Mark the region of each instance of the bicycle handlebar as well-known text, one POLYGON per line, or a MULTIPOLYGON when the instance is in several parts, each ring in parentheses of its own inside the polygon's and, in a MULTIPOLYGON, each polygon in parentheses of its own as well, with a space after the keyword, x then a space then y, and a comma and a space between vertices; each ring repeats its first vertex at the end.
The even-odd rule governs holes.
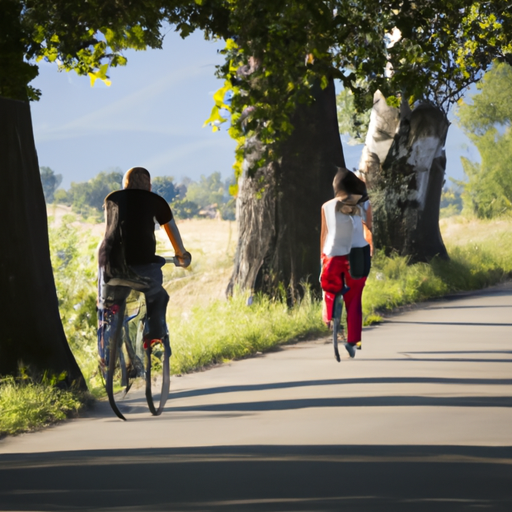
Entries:
POLYGON ((179 266, 179 264, 178 260, 176 256, 163 256, 163 257, 165 260, 166 264, 172 263, 177 266, 179 266))
MULTIPOLYGON (((178 267, 182 267, 177 256, 161 256, 165 259, 165 263, 167 264, 172 263, 176 266, 178 267)), ((184 268, 186 268, 185 266, 184 268)))

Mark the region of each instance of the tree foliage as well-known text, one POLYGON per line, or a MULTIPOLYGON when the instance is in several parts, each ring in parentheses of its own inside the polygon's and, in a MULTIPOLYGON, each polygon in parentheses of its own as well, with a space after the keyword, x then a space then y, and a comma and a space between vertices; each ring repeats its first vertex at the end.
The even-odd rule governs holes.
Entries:
POLYGON ((126 60, 122 55, 122 51, 131 48, 140 50, 161 45, 161 26, 162 14, 156 5, 151 9, 148 5, 126 0, 114 1, 90 0, 83 2, 71 2, 64 0, 5 0, 2 4, 0 51, 2 58, 0 62, 0 95, 15 99, 38 99, 41 92, 28 84, 38 74, 37 62, 43 59, 57 63, 60 70, 73 70, 82 75, 90 75, 92 83, 96 79, 106 80, 108 67, 125 64, 126 60))
POLYGON ((62 174, 55 174, 51 168, 43 166, 40 169, 41 180, 46 203, 52 203, 54 200, 54 194, 62 181, 62 174))
POLYGON ((174 182, 174 178, 169 176, 165 176, 161 177, 160 176, 152 178, 152 191, 157 194, 161 196, 169 203, 173 201, 179 194, 179 192, 174 182))
POLYGON ((338 126, 340 134, 349 134, 349 139, 348 143, 351 145, 364 143, 368 129, 370 118, 371 110, 367 110, 362 113, 355 108, 353 92, 348 89, 342 89, 336 98, 336 106, 337 110, 338 126))
POLYGON ((237 172, 241 172, 242 149, 248 137, 255 133, 261 143, 268 146, 264 156, 254 162, 255 168, 273 159, 280 140, 289 135, 293 127, 290 120, 298 104, 312 101, 315 85, 326 86, 330 77, 339 79, 346 90, 353 92, 356 108, 361 111, 371 108, 373 93, 378 89, 396 106, 402 97, 408 101, 429 100, 447 110, 460 96, 466 87, 477 80, 494 59, 510 59, 512 18, 508 1, 481 2, 457 0, 403 2, 375 0, 349 2, 338 0, 320 2, 233 0, 228 3, 228 32, 233 35, 225 47, 226 63, 218 69, 218 75, 227 81, 214 97, 215 105, 208 121, 215 127, 222 121, 221 109, 230 110, 232 123, 231 135, 239 141, 237 172), (229 105, 224 100, 229 89, 235 93, 229 105))
POLYGON ((505 63, 494 66, 477 86, 479 92, 471 97, 472 103, 461 103, 458 109, 458 118, 460 124, 468 136, 476 146, 481 156, 481 163, 472 162, 465 158, 462 159, 464 171, 468 180, 460 183, 464 190, 462 195, 465 209, 485 219, 512 213, 512 108, 510 100, 510 91, 512 87, 512 67, 505 63))
POLYGON ((215 172, 208 176, 201 175, 199 181, 190 183, 187 190, 186 199, 195 203, 201 208, 203 208, 215 204, 219 205, 223 202, 224 192, 224 186, 221 179, 221 175, 219 172, 215 172))
POLYGON ((72 182, 70 188, 65 195, 58 195, 59 199, 72 206, 73 211, 79 214, 86 216, 91 215, 99 220, 103 220, 103 206, 105 197, 111 192, 122 188, 122 180, 123 174, 117 170, 108 172, 106 171, 100 172, 97 176, 86 182, 72 182))

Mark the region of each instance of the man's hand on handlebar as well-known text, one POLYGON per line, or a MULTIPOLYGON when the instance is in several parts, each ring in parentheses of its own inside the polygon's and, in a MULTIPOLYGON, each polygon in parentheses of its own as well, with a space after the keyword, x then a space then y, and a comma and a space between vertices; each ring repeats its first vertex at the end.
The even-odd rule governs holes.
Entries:
POLYGON ((190 253, 185 250, 178 228, 175 223, 174 219, 170 219, 172 220, 165 224, 163 226, 172 244, 176 254, 175 261, 175 265, 185 268, 189 266, 192 258, 190 253))
POLYGON ((176 265, 185 268, 189 266, 191 262, 192 258, 191 254, 187 251, 182 252, 184 253, 179 254, 177 253, 175 259, 176 257, 176 265))

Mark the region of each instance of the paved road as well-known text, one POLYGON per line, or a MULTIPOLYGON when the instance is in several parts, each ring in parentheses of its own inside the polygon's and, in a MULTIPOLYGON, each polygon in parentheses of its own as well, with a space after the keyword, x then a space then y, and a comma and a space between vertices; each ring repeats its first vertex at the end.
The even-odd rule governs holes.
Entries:
POLYGON ((211 511, 451 511, 483 509, 508 512, 512 510, 512 284, 468 296, 433 302, 393 317, 378 327, 365 329, 363 349, 354 360, 335 361, 327 339, 299 343, 268 354, 173 379, 171 399, 162 417, 150 417, 142 397, 132 396, 122 408, 130 420, 122 422, 113 417, 106 403, 99 404, 88 416, 41 432, 0 440, 0 510, 211 511))

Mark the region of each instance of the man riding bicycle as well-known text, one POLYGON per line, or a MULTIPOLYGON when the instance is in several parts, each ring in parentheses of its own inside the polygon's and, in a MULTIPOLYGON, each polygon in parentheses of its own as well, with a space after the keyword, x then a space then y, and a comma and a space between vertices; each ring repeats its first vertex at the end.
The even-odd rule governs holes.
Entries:
POLYGON ((98 283, 98 348, 101 362, 105 364, 107 343, 105 338, 115 331, 116 314, 132 289, 144 292, 146 300, 148 331, 144 336, 144 345, 163 341, 167 335, 167 329, 165 317, 169 297, 162 285, 163 280, 161 268, 165 263, 165 259, 156 255, 155 223, 160 224, 166 232, 174 248, 178 266, 189 267, 192 257, 185 249, 171 210, 167 202, 160 196, 151 192, 151 180, 149 172, 141 167, 134 167, 126 172, 123 178, 123 189, 111 193, 105 199, 106 230, 104 238, 100 245, 98 257, 99 266, 98 283))

